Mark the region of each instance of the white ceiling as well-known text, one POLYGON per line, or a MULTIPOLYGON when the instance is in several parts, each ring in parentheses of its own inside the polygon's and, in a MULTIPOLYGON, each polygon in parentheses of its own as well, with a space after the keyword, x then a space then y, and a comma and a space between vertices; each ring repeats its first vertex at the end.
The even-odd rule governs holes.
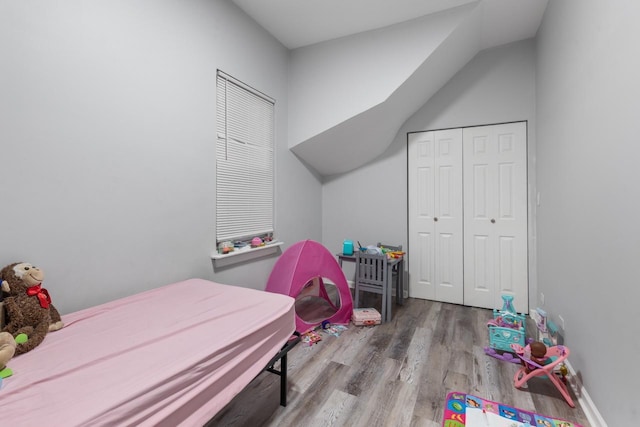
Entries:
POLYGON ((529 37, 535 34, 545 7, 548 0, 232 0, 237 5, 288 48, 292 49, 399 23, 470 3, 483 3, 485 16, 485 25, 483 37, 489 46, 498 42, 505 43, 524 38, 520 33, 529 37))
MULTIPOLYGON (((313 76, 327 76, 328 80, 316 80, 313 85, 295 85, 297 68, 293 67, 290 78, 292 95, 289 100, 289 148, 323 177, 344 173, 366 164, 388 148, 403 123, 476 54, 481 50, 534 37, 542 20, 548 0, 231 0, 290 50, 374 30, 376 36, 407 30, 409 39, 399 40, 398 48, 419 56, 412 61, 391 64, 392 69, 412 66, 407 81, 395 81, 391 91, 376 78, 370 79, 368 94, 378 94, 383 101, 368 103, 372 98, 353 95, 363 88, 364 80, 358 77, 358 83, 338 94, 333 91, 317 92, 317 87, 332 87, 334 74, 313 72, 313 76), (438 61, 430 60, 431 51, 421 44, 420 34, 435 32, 444 47, 438 47, 438 61), (452 25, 445 38, 437 29, 448 22, 452 25), (346 102, 339 103, 342 109, 327 109, 326 104, 336 104, 336 96, 346 102), (315 103, 307 102, 309 91, 314 95, 315 103), (417 47, 415 54, 409 46, 417 47)), ((325 56, 333 50, 320 48, 309 47, 300 55, 292 55, 292 64, 314 63, 318 51, 322 52, 322 63, 332 62, 325 56)), ((381 40, 373 36, 357 38, 361 46, 370 46, 371 40, 381 40)), ((365 48, 357 57, 378 54, 365 48)), ((357 63, 343 69, 360 70, 357 63)), ((355 37, 344 41, 348 47, 355 37)))

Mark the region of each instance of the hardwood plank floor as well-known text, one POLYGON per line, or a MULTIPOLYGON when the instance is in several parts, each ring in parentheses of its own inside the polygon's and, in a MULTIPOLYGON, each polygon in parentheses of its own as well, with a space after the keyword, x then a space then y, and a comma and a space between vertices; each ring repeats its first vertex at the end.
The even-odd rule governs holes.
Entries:
MULTIPOLYGON (((301 343, 288 354, 288 407, 279 407, 279 377, 266 372, 261 374, 208 423, 206 427, 217 426, 416 426, 440 427, 447 393, 453 391, 465 392, 527 410, 568 420, 590 427, 582 408, 570 408, 547 379, 531 380, 527 390, 515 390, 512 378, 519 366, 487 356, 482 349, 488 344, 487 321, 493 316, 489 310, 408 298, 403 306, 394 305, 393 319, 388 323, 372 327, 358 327, 351 325, 338 337, 324 334, 322 341, 312 346, 301 343)), ((379 301, 365 299, 365 304, 379 308, 379 301)))

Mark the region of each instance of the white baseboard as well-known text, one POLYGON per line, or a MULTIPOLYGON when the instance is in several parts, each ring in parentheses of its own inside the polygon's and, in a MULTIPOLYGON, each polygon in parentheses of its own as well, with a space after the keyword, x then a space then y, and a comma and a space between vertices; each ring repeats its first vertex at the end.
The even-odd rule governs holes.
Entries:
POLYGON ((574 369, 568 361, 565 361, 570 374, 569 380, 568 382, 577 398, 579 403, 583 410, 592 427, 609 427, 603 418, 581 382, 574 369))

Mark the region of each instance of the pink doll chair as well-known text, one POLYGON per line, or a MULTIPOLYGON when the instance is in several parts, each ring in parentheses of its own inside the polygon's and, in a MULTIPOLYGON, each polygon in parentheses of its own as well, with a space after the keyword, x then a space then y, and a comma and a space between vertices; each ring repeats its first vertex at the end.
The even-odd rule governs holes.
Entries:
MULTIPOLYGON (((316 284, 318 295, 328 301, 337 311, 325 321, 336 324, 349 324, 353 308, 352 296, 344 273, 333 254, 321 244, 312 240, 305 240, 296 243, 284 251, 274 266, 267 282, 266 291, 287 295, 296 298, 310 282, 316 284), (322 277, 329 279, 337 288, 340 299, 339 307, 335 307, 328 295, 322 277)), ((307 322, 296 314, 296 331, 302 334, 321 324, 323 322, 307 322)))
POLYGON ((552 383, 560 392, 571 408, 576 406, 575 405, 564 382, 554 373, 554 370, 560 366, 568 358, 570 351, 568 347, 560 345, 549 347, 545 355, 543 364, 538 363, 530 358, 530 346, 523 347, 513 343, 512 348, 523 362, 523 366, 514 374, 514 384, 516 388, 521 388, 526 384, 529 379, 537 377, 549 379, 552 383))

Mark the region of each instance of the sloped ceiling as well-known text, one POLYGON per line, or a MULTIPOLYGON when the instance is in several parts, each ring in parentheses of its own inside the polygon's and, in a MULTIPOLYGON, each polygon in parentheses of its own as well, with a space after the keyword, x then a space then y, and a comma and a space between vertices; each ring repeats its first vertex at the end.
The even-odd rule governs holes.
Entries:
POLYGON ((345 173, 369 162, 385 151, 404 122, 458 71, 481 50, 535 36, 548 0, 393 0, 235 0, 233 1, 291 50, 289 98, 289 148, 307 164, 323 176, 345 173))
POLYGON ((293 49, 396 24, 470 3, 475 3, 479 0, 280 0, 233 0, 236 4, 289 49, 293 49))

